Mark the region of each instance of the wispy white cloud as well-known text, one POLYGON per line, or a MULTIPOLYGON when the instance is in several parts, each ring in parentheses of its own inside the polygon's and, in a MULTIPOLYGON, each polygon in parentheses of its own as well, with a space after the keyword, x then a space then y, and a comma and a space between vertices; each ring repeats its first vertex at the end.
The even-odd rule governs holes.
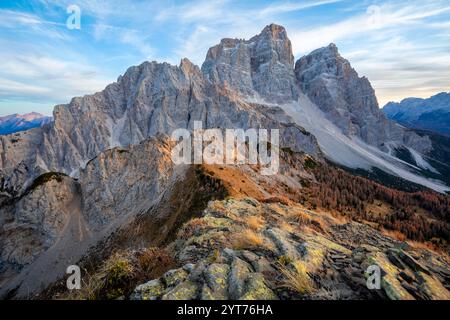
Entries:
POLYGON ((351 62, 353 67, 361 74, 368 77, 375 89, 381 106, 390 101, 398 101, 409 96, 427 97, 441 91, 450 91, 450 44, 443 42, 438 42, 430 37, 436 37, 440 34, 433 31, 433 27, 443 34, 448 31, 447 22, 435 19, 449 16, 450 8, 445 2, 437 1, 430 3, 425 3, 417 1, 409 1, 408 3, 396 2, 374 6, 368 6, 365 12, 352 15, 346 19, 328 24, 294 30, 290 30, 290 37, 293 43, 294 54, 298 57, 320 47, 327 45, 332 42, 337 43, 341 50, 341 54, 351 62))
POLYGON ((130 46, 136 49, 143 55, 144 59, 149 59, 153 58, 154 54, 154 49, 146 38, 141 32, 137 30, 124 27, 120 27, 99 23, 94 25, 93 30, 93 34, 96 40, 107 39, 115 41, 119 41, 125 45, 130 46))
POLYGON ((34 53, 27 53, 12 55, 10 53, 0 52, 0 99, 25 99, 40 101, 57 101, 62 102, 70 97, 89 93, 93 93, 102 89, 106 86, 109 81, 103 78, 99 72, 94 67, 76 62, 57 59, 44 54, 34 53))
POLYGON ((161 22, 166 21, 172 19, 176 19, 183 22, 196 22, 208 20, 213 20, 223 15, 228 8, 225 6, 231 1, 227 0, 203 0, 195 2, 188 2, 182 5, 173 5, 163 9, 155 16, 156 21, 161 22))
POLYGON ((261 10, 259 13, 260 16, 274 16, 272 15, 296 11, 307 9, 328 4, 331 4, 343 1, 344 0, 316 0, 318 1, 296 2, 281 2, 269 5, 261 10))
POLYGON ((294 55, 303 54, 333 42, 337 42, 342 39, 356 38, 363 34, 369 39, 384 30, 403 27, 410 28, 415 24, 419 24, 423 19, 439 15, 443 13, 450 12, 450 6, 441 8, 436 6, 412 5, 405 6, 393 5, 388 4, 379 6, 369 6, 365 13, 356 15, 341 21, 327 25, 312 28, 304 30, 294 30, 290 32, 291 39, 293 43, 294 55))
POLYGON ((68 39, 68 35, 58 30, 62 26, 65 24, 50 21, 43 19, 36 15, 17 11, 4 9, 0 9, 0 28, 13 29, 17 32, 30 32, 37 33, 41 36, 60 39, 68 39))

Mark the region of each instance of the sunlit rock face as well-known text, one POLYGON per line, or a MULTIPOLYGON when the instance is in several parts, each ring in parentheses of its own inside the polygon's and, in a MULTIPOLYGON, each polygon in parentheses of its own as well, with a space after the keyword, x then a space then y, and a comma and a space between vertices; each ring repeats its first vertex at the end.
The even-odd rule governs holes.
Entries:
POLYGON ((342 129, 345 134, 358 136, 371 145, 382 147, 387 142, 393 142, 401 145, 405 144, 414 148, 421 152, 428 152, 431 148, 431 143, 427 137, 421 137, 400 127, 386 118, 379 108, 375 93, 367 77, 359 77, 358 73, 352 68, 349 62, 340 55, 335 44, 331 44, 326 47, 318 49, 298 60, 295 66, 295 73, 300 87, 308 96, 326 115, 329 119, 342 129))
POLYGON ((63 172, 73 176, 91 159, 101 152, 111 147, 132 145, 160 133, 170 135, 176 128, 193 128, 193 121, 202 121, 204 128, 281 128, 283 141, 298 150, 303 147, 305 151, 316 154, 318 149, 313 137, 304 134, 303 130, 297 126, 283 124, 286 117, 282 121, 258 107, 259 100, 249 102, 247 94, 256 98, 259 93, 270 101, 286 101, 295 99, 296 91, 291 45, 283 27, 272 25, 265 28, 262 33, 248 41, 223 40, 220 45, 210 49, 202 71, 187 59, 183 59, 178 67, 165 63, 147 62, 129 69, 114 83, 106 87, 102 92, 72 99, 69 104, 56 106, 54 110, 54 124, 41 129, 23 132, 16 136, 2 136, 0 150, 3 155, 0 166, 4 180, 4 189, 18 194, 26 182, 44 172, 51 171, 63 172), (230 44, 235 42, 238 56, 228 53, 230 44), (229 67, 216 67, 226 60, 230 61, 229 67), (248 78, 245 70, 249 71, 248 78))
POLYGON ((281 103, 296 100, 298 90, 295 81, 293 70, 294 60, 291 43, 284 28, 273 24, 268 26, 258 35, 249 40, 231 39, 224 39, 217 45, 209 49, 206 59, 202 66, 202 70, 208 79, 214 83, 225 85, 247 96, 255 98, 261 97, 270 102, 281 103))

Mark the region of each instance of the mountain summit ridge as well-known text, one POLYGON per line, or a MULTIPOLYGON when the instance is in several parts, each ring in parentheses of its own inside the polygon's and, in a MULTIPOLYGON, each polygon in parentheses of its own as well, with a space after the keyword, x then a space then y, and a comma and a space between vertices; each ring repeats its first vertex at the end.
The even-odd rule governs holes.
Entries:
MULTIPOLYGON (((319 141, 319 146, 313 135, 305 134, 303 117, 292 121, 293 114, 287 115, 282 107, 295 103, 294 113, 303 112, 311 99, 311 108, 321 118, 323 112, 333 130, 342 130, 345 137, 362 139, 367 146, 360 152, 361 146, 352 146, 351 150, 364 159, 353 165, 369 170, 372 165, 395 174, 410 177, 405 171, 412 169, 388 153, 393 147, 405 146, 413 148, 420 154, 427 155, 431 150, 431 144, 426 136, 422 137, 391 122, 376 108, 377 103, 374 91, 367 78, 360 78, 349 62, 341 57, 335 45, 316 50, 298 60, 295 69, 291 43, 283 26, 271 24, 249 40, 224 39, 217 45, 210 48, 201 69, 186 59, 181 60, 179 67, 167 63, 147 62, 131 67, 113 83, 100 92, 82 97, 73 98, 69 104, 56 106, 54 110, 54 122, 50 126, 20 133, 16 137, 2 136, 0 144, 2 188, 12 194, 19 194, 37 177, 46 172, 61 172, 76 177, 89 161, 101 152, 114 147, 127 147, 159 134, 169 135, 177 128, 193 129, 193 121, 202 121, 205 128, 244 128, 261 127, 281 129, 281 146, 317 155, 320 148, 327 148, 329 141, 319 141), (373 146, 377 154, 368 159, 364 154, 373 146), (392 163, 395 167, 402 166, 402 171, 393 170, 392 163), (331 55, 332 64, 326 59, 331 55)), ((333 161, 340 162, 331 150, 323 150, 333 161)), ((321 124, 318 118, 317 126, 311 125, 312 131, 321 124)), ((421 179, 413 178, 414 182, 423 183, 421 179)), ((432 182, 425 182, 426 186, 433 186, 432 182)), ((414 164, 414 170, 421 170, 414 164)), ((439 190, 443 187, 432 187, 439 190)))
POLYGON ((32 112, 24 114, 19 114, 17 113, 5 116, 0 116, 0 135, 4 135, 27 130, 47 124, 52 121, 52 117, 46 116, 42 114, 35 112, 32 112))

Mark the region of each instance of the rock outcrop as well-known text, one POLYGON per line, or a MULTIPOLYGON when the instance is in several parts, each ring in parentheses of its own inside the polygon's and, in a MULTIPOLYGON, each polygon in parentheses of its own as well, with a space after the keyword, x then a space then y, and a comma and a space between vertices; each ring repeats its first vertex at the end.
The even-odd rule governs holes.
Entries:
MULTIPOLYGON (((0 151, 2 155, 0 165, 0 175, 2 179, 2 189, 13 196, 20 194, 33 179, 45 172, 62 172, 77 178, 79 169, 84 167, 88 161, 107 149, 119 146, 127 147, 159 134, 170 135, 175 129, 182 128, 193 129, 193 121, 202 121, 204 128, 277 128, 281 130, 281 144, 299 151, 305 151, 318 154, 319 150, 314 138, 297 125, 290 121, 274 119, 270 112, 256 103, 252 104, 231 93, 222 81, 207 81, 199 68, 184 58, 178 67, 166 63, 146 62, 136 67, 132 67, 114 83, 106 87, 104 91, 91 95, 72 99, 70 104, 56 106, 54 112, 54 123, 46 127, 1 137, 0 151)), ((286 84, 281 80, 287 73, 293 85, 292 53, 290 53, 290 44, 283 29, 275 31, 268 27, 255 41, 257 45, 249 58, 270 60, 266 66, 277 70, 276 74, 262 66, 258 70, 255 82, 260 91, 267 91, 270 85, 276 86, 269 90, 275 95, 278 90, 284 90, 286 84), (271 46, 287 55, 281 59, 271 46)))
POLYGON ((382 235, 371 227, 353 222, 339 222, 331 217, 307 210, 299 206, 261 203, 251 197, 210 202, 202 217, 188 222, 181 228, 176 241, 167 246, 180 261, 180 268, 172 269, 157 279, 152 279, 136 287, 130 298, 140 300, 173 299, 177 300, 204 299, 238 299, 245 300, 306 299, 450 299, 448 261, 436 254, 424 249, 415 249, 406 244, 382 235), (380 289, 369 289, 367 285, 368 269, 372 265, 380 266, 381 273, 380 289), (326 233, 313 228, 318 223, 329 226, 326 233), (250 222, 260 218, 261 224, 257 227, 250 222))
MULTIPOLYGON (((193 121, 202 121, 204 128, 277 128, 281 130, 281 146, 318 155, 320 151, 314 136, 304 131, 300 121, 294 121, 281 106, 299 102, 300 112, 304 107, 304 94, 348 137, 359 137, 369 144, 389 153, 392 145, 410 147, 421 153, 428 154, 432 147, 427 135, 422 137, 406 130, 386 119, 380 111, 372 88, 366 78, 360 78, 345 59, 341 57, 334 45, 317 50, 296 62, 295 70, 291 44, 283 27, 273 24, 268 26, 258 35, 249 40, 223 39, 220 44, 210 49, 201 70, 187 59, 183 59, 178 67, 165 63, 147 62, 128 69, 117 81, 96 94, 74 98, 69 104, 56 106, 54 110, 54 122, 41 128, 0 137, 0 181, 2 191, 9 197, 19 196, 36 177, 46 172, 59 172, 78 178, 79 170, 100 153, 114 147, 127 147, 159 134, 170 135, 177 128, 193 128, 193 121)), ((372 165, 388 172, 408 178, 408 174, 403 174, 370 160, 368 164, 357 167, 367 170, 372 165)), ((330 159, 347 166, 335 156, 330 159)), ((401 161, 397 161, 396 166, 402 166, 401 161)))
POLYGON ((131 221, 136 215, 146 213, 157 203, 159 199, 184 173, 184 167, 174 168, 170 156, 171 144, 159 137, 146 140, 127 149, 115 148, 103 152, 86 164, 79 174, 79 180, 60 173, 47 173, 38 177, 20 197, 7 200, 0 209, 0 269, 2 274, 0 296, 14 289, 19 297, 37 292, 57 279, 64 273, 67 266, 76 262, 84 256, 89 248, 96 245, 117 229, 131 221))

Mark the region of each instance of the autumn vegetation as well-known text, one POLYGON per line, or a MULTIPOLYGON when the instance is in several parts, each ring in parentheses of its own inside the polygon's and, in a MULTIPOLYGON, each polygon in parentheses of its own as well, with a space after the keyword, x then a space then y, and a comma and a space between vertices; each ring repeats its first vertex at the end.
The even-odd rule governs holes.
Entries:
POLYGON ((310 169, 315 176, 316 182, 308 185, 305 193, 301 195, 301 201, 309 204, 313 209, 319 207, 338 213, 358 221, 375 223, 379 229, 399 232, 409 239, 419 241, 429 241, 439 244, 445 244, 450 242, 450 196, 441 194, 426 190, 413 192, 406 192, 386 187, 378 183, 365 178, 353 175, 345 171, 326 164, 321 164, 310 169), (371 209, 375 206, 383 207, 382 214, 371 209))

